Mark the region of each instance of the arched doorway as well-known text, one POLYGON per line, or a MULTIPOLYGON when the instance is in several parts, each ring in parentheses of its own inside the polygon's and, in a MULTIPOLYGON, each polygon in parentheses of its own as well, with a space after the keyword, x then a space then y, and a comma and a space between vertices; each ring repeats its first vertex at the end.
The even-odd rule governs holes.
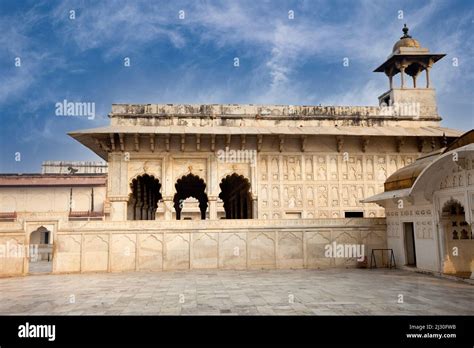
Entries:
POLYGON ((158 203, 162 198, 160 191, 161 185, 158 179, 151 175, 145 174, 132 180, 130 185, 132 193, 131 193, 128 205, 128 220, 155 220, 158 203))
POLYGON ((464 207, 458 200, 451 199, 443 205, 440 224, 444 227, 444 236, 441 237, 444 241, 444 257, 443 272, 449 274, 453 274, 460 277, 469 278, 472 272, 471 265, 473 261, 473 252, 472 241, 473 239, 472 228, 466 220, 466 216, 464 207))
POLYGON ((176 193, 173 200, 176 213, 176 219, 181 221, 181 213, 183 209, 185 200, 191 197, 197 199, 199 208, 200 211, 201 219, 206 219, 206 212, 208 205, 208 198, 205 192, 206 185, 203 180, 198 176, 194 175, 190 173, 180 179, 178 179, 175 185, 176 193))
POLYGON ((218 197, 223 199, 226 219, 252 219, 252 201, 250 189, 250 181, 243 176, 235 173, 224 178, 220 184, 221 192, 218 197))
POLYGON ((42 225, 30 234, 29 243, 29 247, 28 258, 29 264, 28 268, 30 273, 36 274, 41 273, 51 273, 52 271, 53 244, 51 231, 42 225))

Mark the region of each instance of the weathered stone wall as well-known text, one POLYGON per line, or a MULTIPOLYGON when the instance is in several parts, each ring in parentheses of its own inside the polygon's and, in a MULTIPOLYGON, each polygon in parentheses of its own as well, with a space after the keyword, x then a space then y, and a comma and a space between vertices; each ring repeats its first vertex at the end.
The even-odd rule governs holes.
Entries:
POLYGON ((0 222, 0 276, 12 276, 25 274, 27 263, 23 253, 25 250, 24 246, 27 245, 26 240, 26 234, 23 228, 23 224, 16 222, 0 222))
POLYGON ((30 218, 36 214, 54 216, 61 214, 67 215, 70 210, 75 211, 87 211, 91 210, 92 200, 91 190, 94 189, 94 211, 101 212, 104 210, 104 202, 106 194, 106 187, 72 187, 36 186, 34 187, 1 187, 0 192, 0 212, 16 212, 20 215, 28 215, 30 218))

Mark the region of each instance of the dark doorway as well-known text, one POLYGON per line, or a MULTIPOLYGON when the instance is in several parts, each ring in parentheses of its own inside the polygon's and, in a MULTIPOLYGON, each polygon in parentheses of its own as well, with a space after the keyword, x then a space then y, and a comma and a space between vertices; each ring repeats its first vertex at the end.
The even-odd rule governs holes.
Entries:
POLYGON ((235 173, 224 178, 220 184, 221 192, 218 197, 223 200, 226 217, 226 219, 252 219, 252 202, 250 190, 250 181, 243 176, 235 173))
POLYGON ((176 213, 176 219, 181 221, 181 211, 182 211, 184 202, 187 198, 192 197, 198 200, 199 204, 199 208, 201 215, 201 219, 206 219, 206 212, 208 205, 208 198, 205 192, 206 185, 203 180, 199 177, 193 174, 189 174, 176 181, 175 187, 177 192, 174 197, 174 206, 176 213))
POLYGON ((414 224, 411 222, 405 222, 404 225, 404 235, 405 247, 406 261, 406 265, 416 267, 416 258, 414 228, 414 224))
POLYGON ((153 176, 146 174, 144 174, 132 180, 130 186, 132 191, 128 206, 129 211, 128 214, 129 219, 134 220, 155 220, 158 203, 162 198, 160 191, 161 185, 158 179, 153 176))

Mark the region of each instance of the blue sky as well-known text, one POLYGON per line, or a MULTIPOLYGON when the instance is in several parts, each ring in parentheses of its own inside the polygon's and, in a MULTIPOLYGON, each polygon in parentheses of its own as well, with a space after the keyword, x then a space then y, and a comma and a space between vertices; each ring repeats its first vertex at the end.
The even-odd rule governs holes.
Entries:
POLYGON ((432 70, 432 77, 444 126, 466 131, 474 127, 474 47, 472 37, 474 30, 474 2, 467 0, 404 1, 356 0, 332 1, 264 1, 35 1, 0 0, 0 172, 39 172, 43 160, 99 160, 97 156, 67 135, 68 131, 107 125, 111 103, 233 103, 353 105, 377 105, 377 96, 389 89, 385 75, 371 72, 391 53, 392 46, 402 34, 401 29, 404 23, 408 24, 412 36, 433 52, 448 54, 432 70), (55 115, 55 103, 65 100, 76 102, 95 102, 96 118, 91 120, 86 117, 59 117, 55 115), (21 58, 21 67, 14 66, 16 57, 21 58), (125 57, 130 58, 130 67, 123 66, 125 57), (234 67, 234 57, 239 57, 240 67, 234 67), (21 153, 21 161, 15 161, 15 153, 21 153), (290 10, 294 11, 294 19, 287 18, 290 10), (349 58, 349 66, 342 65, 345 57, 349 58), (70 19, 70 10, 75 10, 75 19, 70 19), (185 19, 179 19, 180 11, 184 11, 185 19), (453 66, 453 58, 457 58, 458 66, 453 66))

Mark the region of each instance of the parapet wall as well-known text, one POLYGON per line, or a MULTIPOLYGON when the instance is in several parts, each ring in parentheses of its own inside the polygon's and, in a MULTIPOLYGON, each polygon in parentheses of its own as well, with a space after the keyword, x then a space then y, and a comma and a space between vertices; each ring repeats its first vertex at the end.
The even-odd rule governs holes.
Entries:
POLYGON ((109 115, 112 125, 124 124, 123 120, 118 123, 117 119, 154 118, 187 118, 216 119, 220 118, 227 119, 237 118, 267 120, 309 120, 314 119, 325 120, 359 120, 363 119, 386 120, 417 120, 425 119, 436 121, 441 120, 437 112, 436 105, 430 102, 419 102, 415 91, 412 99, 412 92, 408 91, 406 101, 383 107, 377 106, 331 106, 273 105, 236 104, 112 104, 112 111, 109 115))
MULTIPOLYGON (((357 262, 356 257, 327 257, 327 245, 364 245, 364 255, 369 256, 372 248, 386 248, 386 232, 385 219, 374 218, 372 219, 330 219, 264 220, 214 221, 210 220, 194 221, 135 221, 122 222, 100 221, 59 223, 58 230, 54 235, 53 259, 53 273, 148 271, 203 269, 273 269, 347 267, 355 267, 357 262)), ((28 239, 19 224, 0 224, 0 244, 28 244, 28 239)), ((28 262, 23 258, 2 257, 0 263, 0 276, 23 275, 28 273, 28 262)))

